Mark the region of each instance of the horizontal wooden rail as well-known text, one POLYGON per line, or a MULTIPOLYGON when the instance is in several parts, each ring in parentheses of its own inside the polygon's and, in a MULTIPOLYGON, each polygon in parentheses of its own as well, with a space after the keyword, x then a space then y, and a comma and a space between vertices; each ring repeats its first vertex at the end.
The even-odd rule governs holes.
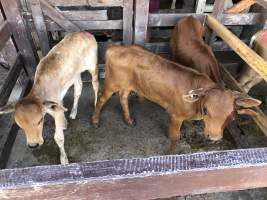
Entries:
MULTIPOLYGON (((81 30, 106 30, 117 29, 122 30, 123 28, 123 21, 121 20, 108 20, 106 21, 72 21, 77 25, 78 25, 81 30)), ((50 21, 46 21, 47 30, 50 31, 60 31, 64 30, 63 28, 59 26, 56 22, 50 21)))
POLYGON ((6 104, 17 80, 19 76, 21 71, 23 68, 23 62, 22 57, 19 53, 16 59, 15 63, 11 69, 10 70, 2 86, 1 85, 0 94, 0 106, 2 106, 6 104))
POLYGON ((107 11, 108 10, 91 10, 81 11, 65 10, 63 11, 59 10, 59 12, 67 18, 72 21, 72 20, 76 20, 76 21, 80 20, 84 21, 101 20, 108 20, 107 11))
POLYGON ((60 6, 64 7, 69 6, 86 6, 86 5, 94 7, 122 7, 123 5, 123 0, 74 0, 76 1, 72 0, 45 0, 48 2, 52 5, 55 6, 60 6))
POLYGON ((0 194, 2 199, 13 199, 20 198, 25 200, 53 198, 76 199, 107 199, 111 200, 130 199, 134 200, 163 198, 180 195, 196 194, 237 190, 267 186, 267 148, 260 148, 256 149, 252 149, 212 152, 207 152, 183 155, 161 156, 147 158, 104 161, 99 161, 91 163, 81 163, 65 165, 58 165, 34 167, 17 169, 0 170, 0 194))
POLYGON ((0 26, 0 50, 4 47, 9 38, 10 38, 11 34, 9 27, 9 25, 7 21, 4 21, 0 26))
POLYGON ((238 38, 217 20, 213 17, 209 15, 208 16, 206 22, 208 26, 222 38, 239 56, 251 67, 265 80, 267 80, 267 62, 256 53, 252 50, 238 38))
MULTIPOLYGON (((152 13, 150 14, 149 15, 149 21, 148 23, 150 27, 167 26, 174 26, 177 21, 183 17, 192 15, 197 18, 201 21, 203 21, 205 14, 185 13, 186 14, 174 13, 152 13)), ((260 13, 246 13, 242 14, 223 14, 222 17, 222 23, 225 25, 254 25, 260 22, 261 18, 260 17, 260 13)))

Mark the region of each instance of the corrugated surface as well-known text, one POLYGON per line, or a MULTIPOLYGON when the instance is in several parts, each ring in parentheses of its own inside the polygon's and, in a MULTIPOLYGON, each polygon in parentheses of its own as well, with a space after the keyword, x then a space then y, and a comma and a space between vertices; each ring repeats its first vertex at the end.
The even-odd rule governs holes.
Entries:
POLYGON ((94 163, 82 163, 66 165, 62 165, 44 166, 27 168, 0 170, 0 189, 14 188, 24 186, 45 185, 52 182, 55 183, 59 182, 81 180, 81 178, 94 180, 98 179, 113 178, 119 178, 141 176, 151 176, 155 175, 176 173, 193 170, 198 170, 205 171, 213 169, 232 168, 239 168, 252 166, 267 165, 267 148, 258 148, 256 149, 251 149, 227 151, 215 152, 208 152, 185 155, 162 156, 139 159, 119 160, 92 162, 94 163))

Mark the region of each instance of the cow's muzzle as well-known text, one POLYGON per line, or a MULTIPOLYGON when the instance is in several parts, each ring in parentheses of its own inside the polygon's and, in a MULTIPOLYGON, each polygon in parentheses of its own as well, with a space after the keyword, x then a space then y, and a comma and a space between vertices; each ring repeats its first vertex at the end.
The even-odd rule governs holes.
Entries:
POLYGON ((35 144, 28 144, 28 147, 32 149, 34 149, 38 147, 40 145, 37 143, 35 144))

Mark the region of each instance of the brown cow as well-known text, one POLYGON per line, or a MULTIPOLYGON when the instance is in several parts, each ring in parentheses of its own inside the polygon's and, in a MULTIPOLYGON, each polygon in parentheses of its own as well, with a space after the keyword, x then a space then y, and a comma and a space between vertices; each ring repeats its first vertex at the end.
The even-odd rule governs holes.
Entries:
POLYGON ((45 113, 50 114, 55 120, 56 129, 54 138, 60 150, 60 160, 63 165, 69 162, 64 148, 64 136, 63 131, 66 127, 66 121, 64 113, 66 110, 63 105, 63 98, 70 87, 74 84, 74 101, 72 110, 69 118, 75 119, 77 112, 78 101, 82 90, 82 86, 81 73, 88 70, 92 76, 92 82, 95 94, 95 105, 96 103, 99 85, 98 80, 97 55, 97 42, 92 34, 84 32, 69 33, 65 38, 49 51, 49 52, 40 62, 37 67, 33 86, 29 94, 24 98, 15 103, 9 104, 1 108, 0 109, 0 114, 11 112, 15 111, 15 122, 24 130, 26 137, 28 146, 33 148, 43 144, 43 138, 42 133, 45 113))
POLYGON ((197 19, 192 16, 188 16, 181 19, 177 22, 172 34, 170 44, 172 52, 172 58, 173 60, 186 66, 190 66, 200 72, 208 75, 213 81, 217 83, 221 83, 220 72, 218 63, 210 47, 204 42, 203 37, 205 29, 197 19))
POLYGON ((220 140, 223 135, 223 131, 228 122, 234 118, 235 111, 244 114, 256 114, 250 107, 258 106, 261 102, 250 97, 246 97, 242 94, 235 91, 227 90, 222 88, 205 75, 194 70, 172 62, 150 52, 142 47, 135 45, 129 46, 113 46, 108 49, 106 53, 106 77, 104 85, 104 89, 102 95, 98 100, 95 112, 92 118, 92 123, 98 126, 100 113, 103 106, 114 92, 119 92, 121 106, 123 107, 125 121, 131 126, 135 123, 130 115, 128 105, 128 94, 132 91, 160 105, 168 111, 170 117, 169 136, 171 143, 171 150, 175 150, 176 142, 180 136, 180 128, 184 120, 199 120, 203 119, 205 124, 205 136, 213 140, 220 140))

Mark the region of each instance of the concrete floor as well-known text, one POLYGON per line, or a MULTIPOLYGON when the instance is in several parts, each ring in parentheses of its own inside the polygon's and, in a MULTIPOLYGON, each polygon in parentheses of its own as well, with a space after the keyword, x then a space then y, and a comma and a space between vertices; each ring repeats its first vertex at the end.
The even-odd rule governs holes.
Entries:
MULTIPOLYGON (((137 126, 133 128, 127 126, 123 121, 121 106, 120 107, 118 96, 114 95, 108 102, 104 108, 101 116, 100 127, 96 129, 89 122, 89 118, 93 112, 93 93, 90 84, 86 83, 83 88, 83 92, 79 104, 77 119, 73 120, 68 119, 69 123, 68 128, 65 132, 65 148, 70 162, 83 162, 99 160, 144 157, 156 155, 164 155, 168 147, 169 141, 165 134, 167 130, 168 117, 166 112, 159 106, 148 101, 140 102, 137 97, 131 95, 130 102, 130 109, 137 122, 137 126)), ((8 164, 7 168, 24 167, 42 165, 59 164, 59 151, 53 139, 54 126, 54 122, 50 116, 46 116, 44 131, 45 142, 43 146, 36 150, 32 150, 26 147, 24 133, 19 130, 8 164)), ((177 154, 216 150, 235 149, 235 145, 226 130, 223 142, 219 144, 211 144, 205 141, 203 137, 203 128, 201 122, 186 122, 182 128, 182 139, 177 145, 176 152, 177 154)), ((191 200, 206 199, 216 199, 220 200, 229 199, 238 199, 242 200, 257 199, 267 199, 267 189, 259 189, 255 190, 248 190, 240 192, 233 192, 191 196, 170 198, 170 200, 193 199, 191 200)), ((248 121, 250 129, 247 129, 247 122, 244 126, 244 133, 249 139, 252 147, 262 146, 266 146, 266 138, 260 134, 258 129, 250 124, 249 119, 245 118, 238 121, 248 121)), ((73 92, 71 88, 64 100, 64 104, 70 111, 73 99, 73 92)), ((68 116, 69 112, 65 114, 68 116)))

